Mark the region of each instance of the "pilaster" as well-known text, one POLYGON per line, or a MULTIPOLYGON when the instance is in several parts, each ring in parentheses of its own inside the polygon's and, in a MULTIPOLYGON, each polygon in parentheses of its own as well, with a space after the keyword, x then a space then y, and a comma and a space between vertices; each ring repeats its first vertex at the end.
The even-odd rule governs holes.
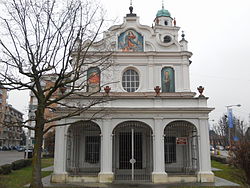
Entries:
POLYGON ((199 121, 199 133, 200 137, 199 142, 199 159, 200 169, 198 175, 198 181, 201 182, 214 182, 214 175, 211 170, 211 161, 210 157, 209 140, 209 134, 208 123, 208 119, 206 118, 200 118, 199 121))
POLYGON ((112 171, 112 125, 112 119, 110 118, 103 118, 102 126, 101 145, 101 170, 99 174, 98 175, 99 182, 104 183, 110 183, 113 181, 114 175, 112 171))
POLYGON ((166 172, 165 171, 164 152, 164 146, 163 123, 163 118, 159 117, 155 117, 157 118, 154 118, 154 128, 153 147, 153 158, 154 166, 152 176, 152 182, 155 183, 164 183, 168 182, 168 176, 166 172))
POLYGON ((54 160, 54 171, 51 178, 51 181, 57 183, 61 183, 66 181, 66 174, 67 176, 66 167, 66 139, 67 139, 65 131, 66 131, 66 126, 62 126, 60 127, 56 127, 55 134, 55 159, 57 160, 54 160))

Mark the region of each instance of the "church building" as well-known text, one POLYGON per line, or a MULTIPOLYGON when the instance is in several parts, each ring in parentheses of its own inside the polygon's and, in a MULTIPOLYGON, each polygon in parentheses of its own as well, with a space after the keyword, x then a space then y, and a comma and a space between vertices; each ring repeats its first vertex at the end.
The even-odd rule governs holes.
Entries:
MULTIPOLYGON (((84 121, 82 115, 65 119, 60 123, 67 123, 67 126, 56 127, 54 170, 52 177, 52 182, 60 183, 71 182, 98 182, 102 183, 123 182, 142 182, 161 183, 184 182, 214 182, 214 175, 211 170, 208 127, 208 114, 214 109, 207 107, 207 98, 202 93, 204 88, 200 86, 198 95, 190 89, 189 68, 192 54, 188 49, 188 43, 183 32, 179 37, 180 27, 176 26, 176 22, 168 11, 163 6, 157 13, 152 26, 141 25, 138 16, 132 11, 134 7, 130 6, 130 13, 125 16, 123 24, 111 26, 105 33, 102 40, 93 44, 89 51, 93 51, 108 48, 113 49, 112 58, 112 64, 107 71, 101 72, 101 67, 87 65, 82 69, 87 70, 88 84, 85 92, 100 91, 101 95, 96 94, 92 96, 98 98, 98 96, 109 95, 111 100, 91 108, 87 112, 90 118, 100 108, 106 108, 105 112, 92 121, 84 121), (100 87, 110 81, 114 81, 104 88, 100 87)), ((67 102, 88 100, 87 98, 71 97, 67 102)), ((74 53, 72 57, 74 62, 74 53)))

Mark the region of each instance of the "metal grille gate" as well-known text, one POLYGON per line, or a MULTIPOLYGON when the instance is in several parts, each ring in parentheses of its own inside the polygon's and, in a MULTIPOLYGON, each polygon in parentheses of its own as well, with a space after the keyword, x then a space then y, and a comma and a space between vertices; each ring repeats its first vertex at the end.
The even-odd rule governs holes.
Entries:
POLYGON ((115 180, 119 180, 146 181, 151 181, 152 165, 153 161, 152 160, 152 131, 150 127, 142 122, 131 121, 129 122, 125 122, 117 126, 113 132, 114 135, 113 140, 113 170, 115 174, 115 180))
POLYGON ((166 126, 165 130, 164 131, 165 139, 164 137, 165 160, 165 169, 168 174, 174 173, 179 174, 194 174, 197 172, 198 168, 198 163, 199 159, 198 154, 198 140, 197 131, 196 127, 192 124, 188 122, 184 121, 175 121, 166 126))
POLYGON ((68 130, 67 139, 67 159, 66 166, 67 172, 74 175, 81 174, 97 174, 100 170, 100 134, 101 132, 99 126, 93 122, 89 121, 87 122, 78 122, 74 124, 71 125, 68 130))

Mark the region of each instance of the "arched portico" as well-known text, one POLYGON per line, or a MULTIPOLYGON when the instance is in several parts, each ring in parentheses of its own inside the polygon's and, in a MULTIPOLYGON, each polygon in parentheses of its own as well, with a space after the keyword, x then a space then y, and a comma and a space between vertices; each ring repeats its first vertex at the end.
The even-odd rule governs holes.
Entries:
POLYGON ((100 137, 101 131, 98 125, 91 121, 82 121, 75 123, 71 124, 67 132, 67 136, 66 157, 67 155, 66 162, 66 171, 70 174, 97 174, 100 170, 100 148, 101 146, 100 141, 100 137))
POLYGON ((164 130, 164 149, 165 167, 165 171, 169 174, 196 174, 198 171, 199 158, 197 129, 192 123, 185 121, 173 121, 166 126, 164 130))
POLYGON ((151 176, 153 164, 152 155, 152 129, 146 124, 142 122, 136 121, 126 121, 117 125, 113 131, 113 168, 114 176, 115 180, 124 180, 149 181, 151 180, 151 176))

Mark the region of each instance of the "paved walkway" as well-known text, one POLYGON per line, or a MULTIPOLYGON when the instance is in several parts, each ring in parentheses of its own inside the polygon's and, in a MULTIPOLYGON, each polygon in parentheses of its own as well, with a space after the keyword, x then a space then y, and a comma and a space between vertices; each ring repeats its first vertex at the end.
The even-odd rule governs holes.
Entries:
MULTIPOLYGON (((167 184, 155 184, 149 183, 141 184, 134 184, 114 183, 110 184, 96 183, 80 183, 60 184, 56 184, 50 183, 50 177, 52 176, 48 176, 42 179, 44 187, 73 187, 92 188, 129 188, 133 187, 140 188, 164 188, 182 186, 194 186, 198 187, 203 186, 240 186, 240 185, 218 177, 215 177, 215 182, 213 183, 185 183, 173 184, 175 183, 167 184)), ((53 167, 50 167, 43 169, 43 171, 49 171, 53 170, 53 167)), ((215 170, 221 170, 219 169, 212 169, 215 170)))

